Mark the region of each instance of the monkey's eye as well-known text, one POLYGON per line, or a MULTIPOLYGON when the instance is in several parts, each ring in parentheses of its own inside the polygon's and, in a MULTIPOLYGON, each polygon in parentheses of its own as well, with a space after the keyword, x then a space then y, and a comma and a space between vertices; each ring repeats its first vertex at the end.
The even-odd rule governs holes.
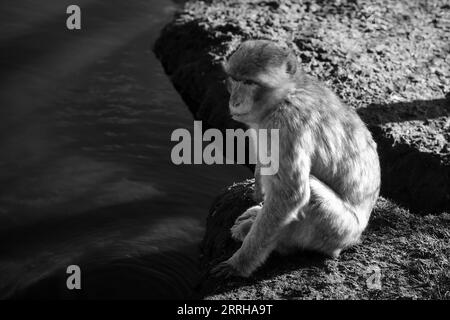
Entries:
POLYGON ((255 85, 256 83, 255 81, 249 80, 244 80, 242 81, 244 85, 255 85))

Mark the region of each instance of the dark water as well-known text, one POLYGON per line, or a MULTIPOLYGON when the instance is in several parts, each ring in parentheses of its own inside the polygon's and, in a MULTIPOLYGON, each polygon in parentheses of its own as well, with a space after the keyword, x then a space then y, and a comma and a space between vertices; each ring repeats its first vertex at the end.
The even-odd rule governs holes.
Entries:
POLYGON ((22 1, 2 1, 0 5, 0 69, 0 297, 62 298, 181 298, 189 295, 199 276, 197 262, 198 249, 209 204, 223 187, 249 176, 249 170, 239 166, 174 166, 170 159, 171 147, 170 135, 175 128, 193 128, 192 118, 151 51, 152 45, 164 24, 170 21, 177 4, 168 0, 151 1, 87 0, 76 1, 82 11, 82 30, 70 31, 65 28, 66 7, 73 2, 64 0, 22 1), (66 267, 71 264, 78 264, 82 271, 82 289, 77 292, 66 290, 66 267))

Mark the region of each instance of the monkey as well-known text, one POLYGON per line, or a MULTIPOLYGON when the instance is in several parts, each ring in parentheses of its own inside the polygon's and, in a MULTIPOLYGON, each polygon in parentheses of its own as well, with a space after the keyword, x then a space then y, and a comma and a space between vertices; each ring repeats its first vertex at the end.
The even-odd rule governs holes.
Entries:
POLYGON ((248 277, 265 262, 269 255, 274 251, 285 254, 301 250, 311 250, 336 259, 343 250, 359 242, 379 194, 380 186, 380 165, 376 145, 369 130, 354 109, 344 104, 333 91, 317 80, 303 72, 293 50, 283 44, 269 40, 248 40, 241 43, 237 49, 223 64, 230 96, 228 109, 232 118, 254 129, 279 129, 279 169, 274 175, 261 175, 258 163, 255 170, 255 200, 263 202, 250 208, 237 218, 231 230, 232 238, 243 243, 241 247, 227 260, 220 263, 212 269, 212 274, 217 277, 232 276, 248 277))

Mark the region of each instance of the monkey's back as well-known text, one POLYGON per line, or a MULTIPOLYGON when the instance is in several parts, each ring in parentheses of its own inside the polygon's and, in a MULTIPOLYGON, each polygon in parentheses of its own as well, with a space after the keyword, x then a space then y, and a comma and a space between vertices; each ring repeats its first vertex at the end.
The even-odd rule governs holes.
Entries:
POLYGON ((344 200, 356 206, 366 207, 370 210, 377 199, 380 187, 380 168, 376 145, 369 130, 354 110, 346 105, 330 90, 320 83, 305 77, 298 80, 297 88, 290 93, 283 103, 285 107, 284 113, 291 124, 279 130, 289 130, 294 132, 299 136, 305 136, 309 138, 299 140, 300 148, 308 149, 311 156, 311 174, 319 179, 340 196, 344 200))

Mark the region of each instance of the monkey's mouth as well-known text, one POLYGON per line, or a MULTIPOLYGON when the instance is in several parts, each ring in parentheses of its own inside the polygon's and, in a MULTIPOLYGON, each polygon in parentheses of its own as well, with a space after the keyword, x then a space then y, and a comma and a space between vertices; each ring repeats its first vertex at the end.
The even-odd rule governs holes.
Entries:
POLYGON ((248 112, 244 113, 230 113, 232 117, 241 117, 249 114, 251 112, 248 112))

